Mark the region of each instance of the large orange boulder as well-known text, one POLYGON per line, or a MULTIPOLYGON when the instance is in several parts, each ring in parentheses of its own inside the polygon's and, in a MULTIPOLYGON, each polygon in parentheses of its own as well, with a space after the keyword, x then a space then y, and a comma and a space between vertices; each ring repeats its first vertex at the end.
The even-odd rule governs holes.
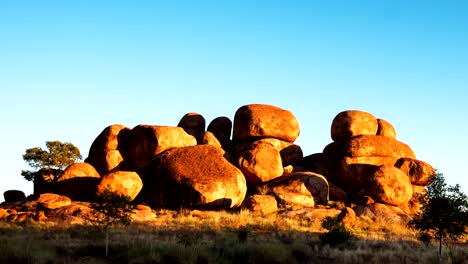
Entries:
POLYGON ((257 141, 248 146, 240 155, 238 159, 238 164, 240 169, 246 178, 248 183, 255 184, 265 182, 283 175, 283 167, 281 157, 279 151, 271 144, 267 142, 257 141))
POLYGON ((395 163, 395 167, 401 170, 407 174, 410 179, 412 184, 416 185, 425 186, 429 185, 432 181, 433 177, 436 173, 435 169, 429 164, 425 162, 418 160, 410 158, 401 158, 395 163))
POLYGON ((67 167, 64 171, 62 175, 57 181, 59 182, 70 179, 81 177, 89 177, 100 178, 100 176, 96 169, 91 165, 91 164, 83 162, 79 162, 81 163, 75 163, 67 167))
POLYGON ((174 209, 185 208, 225 209, 240 206, 245 198, 247 187, 245 178, 241 171, 224 158, 224 150, 210 145, 198 145, 171 149, 155 157, 151 164, 147 169, 144 178, 144 191, 147 198, 154 206, 174 209))
POLYGON ((143 186, 142 180, 136 172, 126 171, 118 171, 106 175, 102 177, 101 181, 97 187, 97 195, 102 194, 106 189, 112 192, 114 192, 120 195, 128 196, 132 200, 134 200, 141 190, 143 186))
POLYGON ((383 119, 377 119, 378 123, 378 129, 376 135, 383 136, 393 139, 396 139, 396 131, 392 124, 391 124, 387 121, 383 119))
POLYGON ((211 132, 221 143, 224 147, 228 146, 230 145, 231 137, 232 126, 232 122, 229 118, 224 116, 221 116, 216 118, 211 121, 207 128, 207 131, 211 132))
POLYGON ((100 180, 100 176, 96 170, 90 164, 86 163, 76 163, 71 165, 66 169, 61 177, 57 180, 56 185, 56 193, 69 197, 73 200, 84 201, 90 201, 94 199, 96 191, 97 186, 100 180))
POLYGON ((130 130, 128 127, 120 124, 115 124, 107 127, 99 134, 90 147, 89 154, 86 162, 90 164, 102 175, 118 169, 123 165, 124 160, 127 155, 128 140, 127 140, 130 130))
POLYGON ((412 149, 406 144, 397 140, 382 136, 371 135, 355 136, 351 139, 338 142, 334 142, 326 146, 323 153, 335 159, 340 159, 343 157, 371 157, 378 156, 400 158, 406 157, 409 158, 415 158, 415 155, 412 149))
POLYGON ((376 117, 369 113, 361 111, 355 110, 348 110, 340 113, 333 119, 331 129, 331 136, 334 141, 348 140, 355 136, 364 135, 376 135, 378 128, 378 123, 376 117))
POLYGON ((205 131, 205 119, 202 115, 197 113, 191 112, 192 113, 188 113, 182 117, 177 126, 182 128, 190 135, 194 136, 200 144, 201 137, 205 131))
POLYGON ((321 175, 310 172, 298 172, 283 176, 265 183, 257 187, 257 191, 265 192, 268 194, 272 195, 277 199, 278 203, 284 206, 291 206, 314 207, 315 205, 322 204, 326 205, 328 203, 329 193, 329 186, 327 180, 321 175))
POLYGON ((56 209, 61 207, 70 205, 71 203, 71 199, 65 196, 57 194, 51 193, 43 193, 45 194, 41 194, 37 200, 37 203, 45 208, 50 209, 56 209))
POLYGON ((234 121, 233 136, 233 140, 239 142, 262 138, 275 138, 292 143, 296 140, 299 135, 300 129, 298 121, 291 112, 275 106, 260 104, 252 104, 243 106, 236 111, 234 121))
POLYGON ((376 171, 372 174, 366 187, 368 194, 376 201, 387 204, 398 206, 409 202, 412 197, 413 191, 411 183, 409 179, 406 174, 402 171, 394 167, 386 166, 379 166, 376 171))
POLYGON ((154 157, 156 155, 166 150, 179 147, 192 146, 197 144, 196 138, 186 133, 184 129, 180 127, 162 126, 139 125, 131 130, 129 138, 129 147, 128 152, 130 161, 133 166, 133 170, 139 170, 144 168, 154 157))

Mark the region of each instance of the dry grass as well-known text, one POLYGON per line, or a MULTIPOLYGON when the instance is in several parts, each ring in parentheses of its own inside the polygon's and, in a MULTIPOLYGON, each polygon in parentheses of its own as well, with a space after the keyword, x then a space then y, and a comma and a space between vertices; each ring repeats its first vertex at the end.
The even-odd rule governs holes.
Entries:
MULTIPOLYGON (((373 222, 364 218, 353 232, 356 236, 352 241, 333 247, 321 243, 317 235, 322 232, 320 217, 309 218, 305 213, 293 214, 288 212, 266 216, 253 215, 247 211, 232 213, 227 212, 173 211, 162 210, 157 212, 158 218, 149 223, 134 223, 128 227, 117 227, 112 229, 110 245, 110 258, 104 258, 104 234, 95 226, 65 226, 27 222, 22 224, 0 223, 0 263, 438 263, 436 247, 432 245, 426 245, 416 240, 414 231, 398 224, 385 222, 373 222)), ((444 249, 443 263, 468 263, 468 251, 465 244, 456 244, 444 249)))

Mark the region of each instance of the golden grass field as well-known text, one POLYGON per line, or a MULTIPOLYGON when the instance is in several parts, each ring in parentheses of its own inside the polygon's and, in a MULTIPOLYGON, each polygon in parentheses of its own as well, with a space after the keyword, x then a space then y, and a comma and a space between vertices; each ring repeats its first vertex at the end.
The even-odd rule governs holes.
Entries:
MULTIPOLYGON (((57 224, 28 221, 21 223, 0 222, 0 263, 439 263, 436 244, 425 244, 417 240, 415 231, 398 224, 361 218, 357 227, 351 231, 356 236, 347 243, 331 246, 320 241, 318 235, 327 231, 321 227, 321 217, 316 214, 312 218, 303 212, 288 212, 263 216, 252 215, 249 211, 229 212, 191 211, 187 210, 175 211, 159 210, 154 221, 142 223, 133 222, 130 226, 112 227, 110 238, 109 257, 105 257, 105 238, 103 230, 93 225, 81 225, 61 226, 57 224)), ((468 248, 465 239, 444 247, 441 263, 468 263, 468 248)))

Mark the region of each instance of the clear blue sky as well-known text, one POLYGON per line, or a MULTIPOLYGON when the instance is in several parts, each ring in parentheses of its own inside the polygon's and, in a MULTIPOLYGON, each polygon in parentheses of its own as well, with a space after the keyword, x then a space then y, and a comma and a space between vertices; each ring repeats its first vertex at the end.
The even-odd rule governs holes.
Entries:
POLYGON ((0 193, 8 189, 19 189, 30 195, 33 185, 22 178, 20 171, 28 168, 22 157, 26 149, 37 146, 44 147, 44 141, 59 140, 76 144, 85 158, 93 139, 108 125, 118 123, 133 127, 139 124, 175 125, 186 112, 200 112, 209 121, 218 116, 224 115, 232 118, 239 107, 251 103, 273 104, 290 110, 295 114, 301 126, 301 133, 297 143, 301 145, 306 155, 319 152, 330 142, 330 127, 333 117, 342 110, 357 109, 367 111, 392 123, 396 127, 398 139, 410 145, 419 159, 429 162, 444 173, 449 183, 459 183, 468 191, 468 177, 464 163, 468 161, 468 5, 466 1, 173 1, 44 1, 0 0, 0 108, 2 129, 0 133, 0 193))

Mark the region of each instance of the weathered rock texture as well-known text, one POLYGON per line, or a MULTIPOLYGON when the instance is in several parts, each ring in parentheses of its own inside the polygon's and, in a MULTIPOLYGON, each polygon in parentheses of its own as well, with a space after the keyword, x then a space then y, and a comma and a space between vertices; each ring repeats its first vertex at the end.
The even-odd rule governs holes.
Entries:
POLYGON ((240 142, 254 139, 265 138, 275 138, 286 141, 291 143, 295 141, 299 135, 300 130, 298 122, 293 114, 289 111, 275 106, 259 104, 252 104, 250 105, 246 105, 238 109, 235 115, 234 122, 233 137, 234 141, 240 142))
POLYGON ((40 205, 47 209, 54 209, 70 205, 72 201, 71 200, 71 199, 65 196, 51 193, 43 193, 45 194, 41 194, 37 200, 38 205, 40 205))
POLYGON ((116 193, 120 195, 129 196, 130 200, 134 200, 141 190, 143 186, 143 182, 139 176, 136 172, 124 171, 117 171, 103 176, 101 181, 97 187, 97 195, 101 194, 106 190, 116 193))
POLYGON ((240 170, 241 170, 250 184, 257 184, 263 182, 265 182, 278 177, 283 174, 283 167, 281 157, 279 151, 271 144, 267 142, 261 142, 257 141, 247 147, 242 153, 239 158, 238 162, 240 170))
POLYGON ((355 136, 364 135, 376 135, 378 128, 378 123, 376 118, 371 114, 366 112, 354 110, 347 111, 343 111, 336 116, 332 122, 331 131, 331 136, 334 141, 348 140, 355 136))
POLYGON ((341 157, 345 156, 350 157, 371 157, 378 156, 382 157, 409 158, 415 158, 415 155, 412 149, 404 143, 384 136, 368 135, 362 135, 351 138, 352 139, 331 143, 324 149, 324 153, 332 157, 341 157))
POLYGON ((198 145, 195 146, 171 149, 157 156, 152 162, 151 166, 146 173, 144 179, 144 184, 146 188, 145 193, 148 199, 153 205, 176 209, 181 207, 196 208, 228 208, 240 206, 244 199, 247 190, 246 181, 242 172, 224 158, 222 149, 207 145, 198 145))

